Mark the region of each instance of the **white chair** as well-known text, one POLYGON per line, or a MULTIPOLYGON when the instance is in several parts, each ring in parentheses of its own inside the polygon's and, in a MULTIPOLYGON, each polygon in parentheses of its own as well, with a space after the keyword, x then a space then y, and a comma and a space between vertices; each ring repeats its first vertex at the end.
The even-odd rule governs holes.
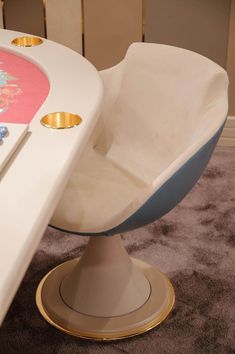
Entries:
POLYGON ((102 340, 122 338, 135 335, 151 329, 165 319, 174 305, 174 293, 172 285, 165 275, 158 270, 143 262, 130 259, 121 243, 119 234, 152 222, 172 209, 189 191, 201 175, 214 149, 227 115, 227 93, 228 81, 226 73, 221 67, 203 56, 184 49, 159 44, 135 43, 130 46, 123 61, 115 67, 105 70, 100 73, 104 83, 105 94, 102 113, 82 156, 78 163, 50 223, 59 229, 78 234, 92 236, 81 260, 72 260, 57 267, 42 280, 37 291, 37 302, 41 312, 48 321, 65 332, 82 337, 102 340))

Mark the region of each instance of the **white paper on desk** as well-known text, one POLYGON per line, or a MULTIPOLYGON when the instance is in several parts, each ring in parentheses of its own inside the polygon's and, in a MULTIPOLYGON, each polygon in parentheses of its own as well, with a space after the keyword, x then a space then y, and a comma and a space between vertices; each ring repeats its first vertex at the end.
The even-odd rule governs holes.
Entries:
POLYGON ((0 126, 5 126, 8 128, 9 134, 0 141, 0 171, 1 171, 11 156, 17 148, 19 144, 22 140, 26 133, 28 129, 28 125, 26 124, 5 123, 0 122, 0 126))

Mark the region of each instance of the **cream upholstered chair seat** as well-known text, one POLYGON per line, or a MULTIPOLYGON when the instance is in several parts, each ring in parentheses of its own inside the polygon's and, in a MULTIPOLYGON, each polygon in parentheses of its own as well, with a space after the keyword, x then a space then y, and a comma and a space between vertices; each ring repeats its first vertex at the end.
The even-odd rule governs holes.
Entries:
POLYGON ((201 55, 179 48, 156 44, 137 43, 130 46, 125 57, 121 63, 100 73, 104 86, 104 97, 103 108, 97 124, 77 164, 52 218, 51 224, 57 228, 78 234, 91 235, 86 250, 81 258, 68 261, 55 268, 44 277, 39 285, 37 293, 37 304, 42 314, 51 324, 68 333, 78 336, 92 339, 107 340, 129 337, 149 330, 164 320, 172 309, 174 302, 174 290, 168 278, 156 268, 139 260, 130 258, 122 245, 119 233, 143 226, 157 219, 173 208, 189 191, 199 178, 209 160, 225 122, 227 111, 227 91, 228 81, 226 73, 221 67, 201 55))
MULTIPOLYGON (((179 48, 155 44, 137 43, 131 45, 123 61, 118 65, 100 73, 104 83, 105 95, 102 113, 97 126, 81 158, 78 163, 52 219, 51 223, 61 229, 78 233, 109 233, 129 218, 167 181, 216 134, 223 124, 227 113, 227 79, 224 69, 198 54, 179 48)), ((185 181, 189 190, 195 182, 191 183, 189 178, 185 181)), ((180 196, 181 200, 185 193, 180 196)))
MULTIPOLYGON (((112 228, 116 221, 128 214, 133 208, 133 204, 138 202, 138 197, 147 192, 148 186, 136 177, 129 174, 124 171, 118 166, 94 149, 90 147, 79 161, 78 167, 74 172, 69 182, 62 201, 64 207, 57 209, 56 216, 60 221, 59 225, 63 229, 71 231, 92 232, 96 233, 104 230, 104 225, 109 228, 112 228)), ((52 221, 54 224, 55 215, 52 221)))

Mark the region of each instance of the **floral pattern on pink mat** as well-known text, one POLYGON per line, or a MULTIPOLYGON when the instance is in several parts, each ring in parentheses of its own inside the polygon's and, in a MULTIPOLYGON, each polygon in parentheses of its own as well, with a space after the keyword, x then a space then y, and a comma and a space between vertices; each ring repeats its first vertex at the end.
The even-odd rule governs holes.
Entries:
MULTIPOLYGON (((2 69, 0 67, 0 114, 5 113, 8 109, 10 104, 15 102, 15 96, 21 95, 22 91, 19 85, 14 82, 18 80, 2 69)), ((1 62, 0 61, 0 66, 1 67, 3 63, 1 62)))
POLYGON ((1 49, 0 52, 0 122, 3 123, 29 124, 47 97, 50 89, 50 84, 47 77, 39 65, 36 64, 25 57, 14 52, 1 49))

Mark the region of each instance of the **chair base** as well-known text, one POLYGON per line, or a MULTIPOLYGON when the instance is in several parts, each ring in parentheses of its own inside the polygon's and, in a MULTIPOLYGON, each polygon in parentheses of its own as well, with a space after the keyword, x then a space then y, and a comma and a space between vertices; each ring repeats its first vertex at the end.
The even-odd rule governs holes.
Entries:
POLYGON ((66 275, 70 273, 79 259, 74 259, 61 264, 48 273, 41 281, 36 292, 36 304, 41 314, 45 320, 58 329, 68 334, 82 338, 94 340, 107 341, 121 339, 138 335, 152 329, 166 319, 173 307, 175 298, 172 284, 166 276, 157 269, 142 261, 132 258, 132 261, 143 273, 150 283, 151 291, 149 297, 145 303, 136 310, 120 316, 106 317, 101 317, 84 314, 74 310, 65 303, 60 294, 60 290, 61 284, 66 275))

